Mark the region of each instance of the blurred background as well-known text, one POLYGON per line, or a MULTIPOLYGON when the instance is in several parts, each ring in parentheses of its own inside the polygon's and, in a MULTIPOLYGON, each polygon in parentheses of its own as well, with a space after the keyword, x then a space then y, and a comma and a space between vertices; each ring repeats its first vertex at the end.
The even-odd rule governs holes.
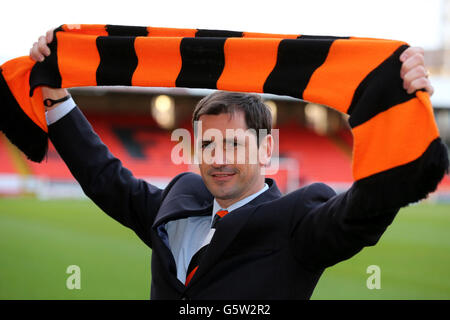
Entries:
MULTIPOLYGON (((0 133, 0 299, 148 299, 150 288, 150 251, 132 232, 117 224, 87 199, 51 144, 46 159, 40 164, 29 161, 0 133), (81 289, 69 290, 66 286, 68 265, 79 265, 81 272, 81 289)), ((450 0, 408 1, 379 1, 371 3, 360 1, 279 1, 202 1, 151 3, 147 1, 79 1, 72 3, 41 1, 34 3, 20 1, 4 4, 6 14, 0 22, 2 33, 0 64, 12 58, 27 54, 33 43, 49 29, 67 23, 117 24, 162 27, 194 28, 293 34, 356 36, 396 39, 425 48, 425 57, 435 91, 431 99, 442 138, 450 146, 450 0)), ((403 209, 375 247, 367 248, 353 258, 327 269, 316 288, 313 299, 450 299, 450 178, 446 176, 435 193, 425 201, 403 209), (370 290, 366 285, 369 265, 378 265, 381 271, 381 288, 370 290)), ((169 161, 172 147, 177 143, 169 139, 174 128, 190 128, 191 115, 196 102, 213 91, 200 89, 166 88, 87 87, 70 89, 71 94, 104 142, 134 175, 162 188, 179 172, 198 170, 195 166, 173 164, 169 161)), ((279 129, 279 170, 273 177, 282 191, 286 193, 316 181, 326 182, 338 192, 346 191, 352 183, 351 168, 352 135, 347 124, 346 116, 323 106, 281 96, 262 95, 274 115, 275 127, 279 129)))

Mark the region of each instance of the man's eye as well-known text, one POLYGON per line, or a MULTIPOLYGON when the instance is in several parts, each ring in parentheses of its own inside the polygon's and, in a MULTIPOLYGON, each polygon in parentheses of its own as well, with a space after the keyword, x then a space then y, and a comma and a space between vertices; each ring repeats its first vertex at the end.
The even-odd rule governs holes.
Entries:
POLYGON ((235 148, 239 147, 241 145, 236 141, 229 141, 231 142, 227 142, 227 146, 235 148))

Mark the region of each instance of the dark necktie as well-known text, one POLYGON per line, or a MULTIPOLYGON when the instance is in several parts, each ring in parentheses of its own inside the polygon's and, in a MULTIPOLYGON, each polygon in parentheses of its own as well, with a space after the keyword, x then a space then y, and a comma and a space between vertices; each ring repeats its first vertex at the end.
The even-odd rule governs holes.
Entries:
MULTIPOLYGON (((192 257, 188 267, 186 280, 185 282, 185 286, 187 286, 197 270, 201 259, 204 254, 209 246, 209 243, 198 250, 192 257)), ((215 214, 211 227, 214 230, 217 223, 221 218, 227 214, 228 214, 228 210, 220 210, 215 214)))

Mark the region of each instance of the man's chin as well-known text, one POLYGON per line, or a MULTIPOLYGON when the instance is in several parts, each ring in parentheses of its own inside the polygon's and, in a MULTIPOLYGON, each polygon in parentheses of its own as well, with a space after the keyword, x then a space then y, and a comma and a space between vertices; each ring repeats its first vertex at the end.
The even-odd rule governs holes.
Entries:
POLYGON ((209 186, 208 188, 215 198, 221 200, 228 200, 233 199, 236 195, 236 191, 231 188, 222 184, 220 185, 214 184, 213 186, 209 186))
POLYGON ((238 191, 237 185, 235 180, 235 176, 231 179, 224 181, 220 181, 209 176, 208 179, 204 180, 207 188, 216 199, 225 200, 229 200, 235 198, 239 192, 238 191))

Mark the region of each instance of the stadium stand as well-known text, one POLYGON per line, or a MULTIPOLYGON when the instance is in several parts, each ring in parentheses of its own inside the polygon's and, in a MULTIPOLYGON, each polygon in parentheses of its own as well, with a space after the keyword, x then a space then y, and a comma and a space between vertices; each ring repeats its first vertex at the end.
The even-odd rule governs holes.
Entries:
MULTIPOLYGON (((88 115, 89 120, 102 140, 109 148, 113 154, 123 162, 124 166, 128 168, 138 177, 170 177, 187 170, 187 166, 176 166, 171 164, 170 159, 171 149, 177 143, 170 141, 170 136, 168 132, 158 128, 150 117, 106 115, 88 115)), ((50 145, 47 158, 41 164, 28 161, 32 174, 55 179, 71 179, 72 177, 70 173, 52 145, 50 145)))
POLYGON ((5 173, 8 174, 14 173, 12 174, 18 173, 14 165, 13 161, 13 157, 11 156, 9 148, 13 147, 12 146, 8 141, 5 136, 1 135, 0 138, 0 173, 3 174, 5 173))
POLYGON ((314 182, 343 183, 351 183, 352 179, 351 168, 351 156, 342 149, 328 136, 322 136, 307 128, 301 127, 295 124, 289 124, 280 128, 280 155, 287 157, 297 159, 301 171, 300 176, 303 184, 314 182))

